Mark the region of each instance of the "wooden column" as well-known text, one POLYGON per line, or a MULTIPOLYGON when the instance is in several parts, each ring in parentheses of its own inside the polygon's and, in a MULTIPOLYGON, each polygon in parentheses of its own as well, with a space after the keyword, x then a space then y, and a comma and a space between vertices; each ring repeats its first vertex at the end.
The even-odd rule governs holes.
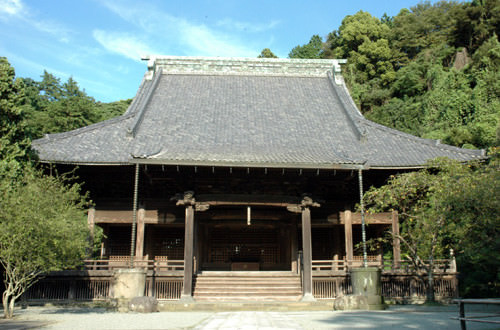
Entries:
POLYGON ((144 244, 145 222, 145 210, 143 206, 140 206, 137 216, 137 234, 135 252, 136 250, 135 255, 138 260, 143 260, 144 254, 144 244))
POLYGON ((344 213, 344 217, 345 221, 344 225, 345 231, 345 240, 346 258, 348 262, 348 266, 350 266, 349 262, 353 260, 353 244, 352 223, 352 215, 350 210, 346 210, 344 213))
POLYGON ((302 239, 303 247, 302 245, 303 255, 303 301, 314 301, 315 299, 312 293, 312 246, 311 223, 311 214, 310 207, 315 206, 319 206, 319 203, 314 203, 310 197, 304 197, 301 204, 302 224, 302 239))
POLYGON ((94 240, 95 219, 95 209, 94 207, 90 207, 88 211, 88 215, 87 219, 89 231, 89 238, 88 236, 89 247, 87 252, 87 256, 92 259, 94 240))
POLYGON ((298 252, 297 225, 295 217, 295 215, 291 226, 290 232, 291 240, 290 239, 291 259, 291 271, 295 273, 297 273, 298 269, 298 264, 297 266, 298 258, 298 252))
POLYGON ((194 249, 194 210, 193 205, 186 205, 185 214, 185 235, 184 258, 184 278, 183 289, 181 297, 181 300, 192 300, 193 263, 194 249))
POLYGON ((193 301, 192 295, 193 287, 193 273, 194 269, 193 265, 194 249, 194 231, 195 227, 194 218, 195 206, 197 211, 204 211, 208 209, 208 205, 195 202, 194 193, 190 191, 184 193, 183 199, 179 199, 176 204, 179 206, 185 206, 185 231, 184 254, 184 272, 183 289, 181 295, 181 301, 187 301, 185 302, 193 301))
POLYGON ((312 250, 311 227, 311 215, 309 207, 305 207, 302 211, 302 239, 303 245, 302 249, 303 251, 303 300, 307 300, 314 299, 312 295, 312 250))
POLYGON ((392 223, 393 245, 393 265, 395 269, 399 268, 401 259, 400 252, 400 240, 398 236, 400 232, 399 229, 399 221, 398 212, 396 211, 392 211, 392 223))

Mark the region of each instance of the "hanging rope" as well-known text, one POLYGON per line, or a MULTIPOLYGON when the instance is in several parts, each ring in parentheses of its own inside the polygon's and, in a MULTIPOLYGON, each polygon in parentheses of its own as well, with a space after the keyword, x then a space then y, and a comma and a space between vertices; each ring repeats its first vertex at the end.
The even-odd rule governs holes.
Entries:
POLYGON ((135 247, 136 235, 137 212, 138 189, 139 177, 139 164, 136 164, 135 171, 134 187, 133 196, 133 215, 132 224, 131 237, 130 260, 130 268, 133 268, 134 266, 135 247))
POLYGON ((363 182, 362 171, 360 168, 358 171, 359 186, 360 200, 360 206, 362 233, 363 258, 363 265, 365 268, 368 267, 367 255, 366 240, 365 218, 364 206, 363 197, 363 182))

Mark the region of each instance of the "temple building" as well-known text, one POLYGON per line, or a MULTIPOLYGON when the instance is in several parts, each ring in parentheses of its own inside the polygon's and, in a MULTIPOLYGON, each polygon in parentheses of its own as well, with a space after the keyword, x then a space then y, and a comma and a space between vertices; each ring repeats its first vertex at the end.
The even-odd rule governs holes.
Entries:
MULTIPOLYGON (((350 290, 347 279, 349 268, 361 266, 361 214, 355 211, 362 191, 373 185, 380 186, 391 174, 422 168, 428 161, 437 157, 447 157, 464 162, 484 158, 484 151, 463 149, 416 137, 375 123, 364 118, 350 96, 341 74, 341 60, 260 59, 152 56, 136 96, 124 115, 66 133, 52 134, 33 142, 41 162, 53 164, 62 172, 78 166, 78 174, 95 205, 89 212, 88 219, 90 228, 102 227, 105 235, 99 260, 87 261, 85 274, 75 274, 72 283, 77 283, 68 296, 95 299, 108 295, 106 282, 111 270, 122 267, 143 267, 148 270, 147 294, 163 299, 226 300, 288 300, 333 298, 350 290)), ((398 242, 388 251, 369 252, 368 261, 383 268, 385 296, 402 299, 412 294, 410 275, 399 255, 398 242)), ((383 235, 386 230, 399 231, 398 214, 393 212, 366 216, 366 234, 368 239, 383 235)), ((456 270, 450 264, 444 264, 437 295, 456 295, 456 270)))

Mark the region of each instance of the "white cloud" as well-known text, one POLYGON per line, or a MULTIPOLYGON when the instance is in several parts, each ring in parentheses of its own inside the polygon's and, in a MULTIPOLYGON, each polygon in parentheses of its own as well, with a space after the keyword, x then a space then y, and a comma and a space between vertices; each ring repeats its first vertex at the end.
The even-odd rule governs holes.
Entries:
POLYGON ((195 23, 181 17, 176 17, 146 3, 122 2, 107 0, 102 3, 110 10, 125 20, 141 30, 137 35, 149 35, 163 54, 180 54, 198 56, 257 56, 260 51, 257 44, 253 46, 235 34, 249 28, 253 32, 263 31, 274 26, 279 22, 272 22, 268 24, 256 24, 251 28, 251 24, 226 20, 216 25, 215 29, 204 24, 195 23))
POLYGON ((217 21, 217 26, 223 27, 230 30, 236 30, 246 32, 255 33, 259 33, 267 31, 272 29, 279 24, 279 21, 272 21, 268 23, 255 23, 236 21, 229 18, 217 21))
POLYGON ((71 34, 70 30, 66 28, 58 23, 50 21, 38 20, 30 20, 29 22, 38 30, 56 37, 59 41, 65 43, 69 43, 70 39, 70 34, 71 34))
POLYGON ((18 16, 19 15, 23 12, 24 7, 21 1, 19 0, 0 0, 0 15, 18 16))
POLYGON ((151 49, 146 43, 134 36, 126 33, 111 32, 100 30, 93 30, 93 37, 106 49, 111 52, 119 54, 135 61, 140 62, 142 56, 150 54, 155 54, 156 52, 151 49))
POLYGON ((72 33, 69 29, 56 22, 40 19, 37 14, 32 11, 29 7, 23 4, 21 0, 0 0, 0 19, 4 20, 9 19, 17 19, 41 32, 49 34, 57 38, 59 42, 68 43, 69 41, 69 35, 72 33))

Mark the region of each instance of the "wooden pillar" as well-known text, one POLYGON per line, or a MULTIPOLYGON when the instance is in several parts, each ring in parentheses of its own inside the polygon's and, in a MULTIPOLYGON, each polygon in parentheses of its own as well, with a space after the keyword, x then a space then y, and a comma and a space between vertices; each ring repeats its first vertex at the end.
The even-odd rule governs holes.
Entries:
POLYGON ((195 206, 197 211, 205 211, 210 207, 204 204, 195 202, 194 193, 190 191, 184 193, 183 199, 179 199, 176 204, 179 206, 185 206, 185 231, 184 254, 184 272, 183 289, 181 295, 181 301, 185 301, 188 302, 193 300, 192 296, 193 282, 193 261, 195 244, 194 243, 194 228, 195 230, 194 216, 195 206))
POLYGON ((400 232, 399 229, 399 221, 398 212, 396 211, 392 211, 392 223, 393 245, 393 267, 397 269, 400 265, 401 258, 400 253, 400 240, 398 236, 400 232))
POLYGON ((311 216, 310 207, 318 207, 321 205, 315 202, 305 194, 300 204, 292 204, 287 206, 288 211, 296 213, 301 213, 302 217, 302 256, 303 264, 302 273, 303 301, 316 301, 312 293, 312 249, 311 226, 311 216))
POLYGON ((302 246, 303 254, 303 300, 314 300, 312 293, 312 249, 311 226, 311 215, 309 207, 304 207, 302 210, 302 236, 303 248, 302 246))
POLYGON ((89 248, 87 254, 87 258, 92 258, 94 241, 95 218, 95 209, 94 207, 90 207, 88 211, 88 215, 87 219, 89 231, 89 238, 88 236, 89 248))
POLYGON ((290 228, 290 233, 291 241, 290 239, 291 259, 291 271, 295 273, 297 273, 298 269, 298 244, 297 229, 297 225, 295 217, 295 215, 290 228))
POLYGON ((344 219, 345 237, 345 241, 346 257, 348 264, 349 268, 351 266, 350 263, 353 259, 353 244, 352 223, 352 215, 350 210, 346 210, 344 213, 344 219))
POLYGON ((145 222, 145 210, 143 206, 140 206, 137 216, 137 234, 135 251, 135 255, 138 260, 143 260, 144 252, 144 244, 145 222))
POLYGON ((310 207, 319 207, 321 204, 315 203, 309 196, 304 196, 304 197, 300 205, 301 209, 302 219, 302 240, 303 244, 302 248, 303 252, 303 277, 302 275, 303 283, 303 301, 315 301, 312 291, 312 245, 311 222, 311 214, 310 207))
POLYGON ((101 244, 101 251, 100 258, 102 259, 106 256, 108 255, 108 246, 109 228, 109 224, 103 224, 103 241, 101 244))
POLYGON ((194 210, 193 205, 186 205, 185 214, 185 234, 184 257, 184 276, 183 289, 181 297, 181 300, 192 300, 192 285, 194 246, 194 210))

